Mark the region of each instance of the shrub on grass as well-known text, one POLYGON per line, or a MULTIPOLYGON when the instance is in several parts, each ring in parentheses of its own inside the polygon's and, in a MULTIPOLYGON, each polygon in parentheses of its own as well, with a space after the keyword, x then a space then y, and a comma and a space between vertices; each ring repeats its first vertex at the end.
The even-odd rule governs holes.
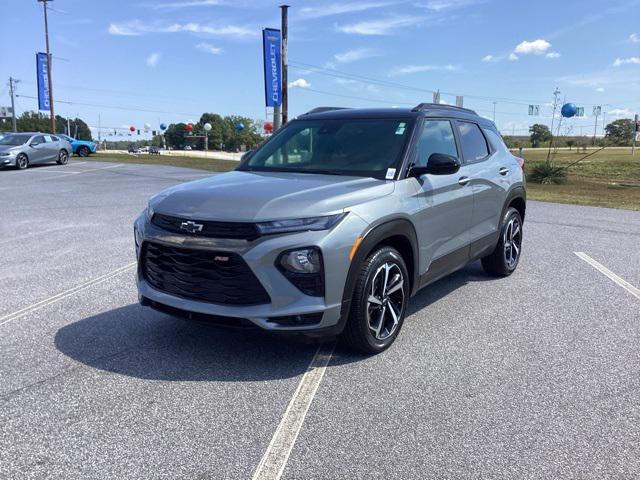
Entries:
POLYGON ((567 173, 565 168, 556 166, 550 162, 541 162, 543 163, 534 164, 528 176, 528 180, 533 183, 545 184, 546 185, 566 183, 567 177, 567 173))

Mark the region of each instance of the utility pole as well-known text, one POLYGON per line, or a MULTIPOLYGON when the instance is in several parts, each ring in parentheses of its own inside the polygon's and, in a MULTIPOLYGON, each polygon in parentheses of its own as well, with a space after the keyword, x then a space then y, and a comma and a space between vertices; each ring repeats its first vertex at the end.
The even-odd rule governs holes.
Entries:
POLYGON ((288 11, 289 5, 284 4, 280 5, 281 11, 281 19, 282 49, 281 53, 282 61, 282 125, 285 125, 288 121, 288 57, 287 59, 288 51, 288 11))
POLYGON ((49 95, 49 101, 51 124, 51 133, 56 133, 56 123, 55 118, 53 97, 52 80, 51 72, 52 56, 50 52, 48 28, 48 16, 47 11, 48 9, 47 2, 53 0, 39 0, 37 1, 43 4, 44 18, 46 47, 47 63, 48 85, 49 95))
POLYGON ((596 140, 598 121, 598 117, 600 114, 602 110, 602 106, 595 106, 594 109, 595 118, 594 133, 592 142, 594 146, 596 144, 596 140))
POLYGON ((636 138, 640 133, 640 129, 638 128, 639 124, 639 116, 637 113, 634 118, 634 124, 632 142, 632 156, 636 155, 635 154, 636 144, 636 138))
POLYGON ((11 77, 9 79, 9 86, 11 99, 12 117, 12 131, 17 133, 17 127, 15 107, 15 85, 19 82, 11 77))

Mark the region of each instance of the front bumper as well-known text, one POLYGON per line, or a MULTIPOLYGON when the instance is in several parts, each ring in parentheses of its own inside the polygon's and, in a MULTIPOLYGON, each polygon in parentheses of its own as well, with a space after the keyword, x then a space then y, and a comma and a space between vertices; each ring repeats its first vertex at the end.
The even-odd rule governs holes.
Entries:
POLYGON ((312 231, 278 235, 264 236, 252 241, 229 239, 219 239, 177 234, 163 230, 150 223, 144 214, 135 221, 136 250, 138 259, 137 287, 142 303, 155 303, 185 312, 238 319, 239 325, 244 319, 265 330, 287 332, 308 333, 331 331, 340 325, 343 293, 350 264, 349 253, 354 241, 366 229, 367 223, 355 214, 348 215, 330 231, 312 231), (209 303, 181 297, 156 289, 145 280, 140 261, 140 252, 144 243, 149 241, 182 248, 211 250, 217 252, 232 252, 240 255, 271 298, 271 302, 257 305, 236 305, 209 303), (276 259, 284 250, 313 246, 321 248, 324 264, 325 297, 316 297, 305 295, 284 276, 275 265, 276 259), (276 317, 308 316, 316 313, 314 324, 294 325, 284 325, 276 322, 276 317))
POLYGON ((0 156, 0 166, 14 166, 16 165, 16 161, 17 155, 13 154, 9 154, 11 155, 6 155, 0 156))

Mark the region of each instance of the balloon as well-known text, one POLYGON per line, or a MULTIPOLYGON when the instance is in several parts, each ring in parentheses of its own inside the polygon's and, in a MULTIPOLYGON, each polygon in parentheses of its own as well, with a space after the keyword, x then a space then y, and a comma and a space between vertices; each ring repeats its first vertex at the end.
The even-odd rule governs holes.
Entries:
POLYGON ((194 127, 193 128, 193 124, 190 123, 185 125, 185 130, 188 132, 192 132, 194 127))
POLYGON ((161 123, 160 125, 160 129, 162 130, 166 130, 167 126, 165 123, 161 123))
POLYGON ((136 131, 136 127, 134 126, 130 126, 129 128, 130 132, 134 132, 136 131))
POLYGON ((149 123, 145 123, 144 125, 144 129, 147 133, 151 128, 151 125, 149 123))
POLYGON ((209 123, 205 123, 204 126, 204 130, 208 132, 212 130, 212 125, 209 123))
POLYGON ((241 122, 240 122, 235 125, 236 130, 241 131, 245 128, 245 125, 241 122))
POLYGON ((273 130, 273 123, 271 122, 266 122, 264 125, 264 130, 269 133, 271 133, 273 130))
POLYGON ((561 113, 563 117, 568 118, 575 116, 577 112, 577 108, 575 104, 571 103, 567 103, 563 105, 561 109, 561 113))

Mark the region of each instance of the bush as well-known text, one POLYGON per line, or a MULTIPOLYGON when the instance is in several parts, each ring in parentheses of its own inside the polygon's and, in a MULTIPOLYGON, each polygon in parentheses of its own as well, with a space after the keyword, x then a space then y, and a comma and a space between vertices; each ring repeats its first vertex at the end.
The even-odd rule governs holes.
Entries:
POLYGON ((555 184, 561 184, 566 183, 567 177, 566 169, 554 165, 550 162, 541 162, 543 163, 534 164, 528 176, 528 180, 534 183, 544 184, 548 185, 555 184))

